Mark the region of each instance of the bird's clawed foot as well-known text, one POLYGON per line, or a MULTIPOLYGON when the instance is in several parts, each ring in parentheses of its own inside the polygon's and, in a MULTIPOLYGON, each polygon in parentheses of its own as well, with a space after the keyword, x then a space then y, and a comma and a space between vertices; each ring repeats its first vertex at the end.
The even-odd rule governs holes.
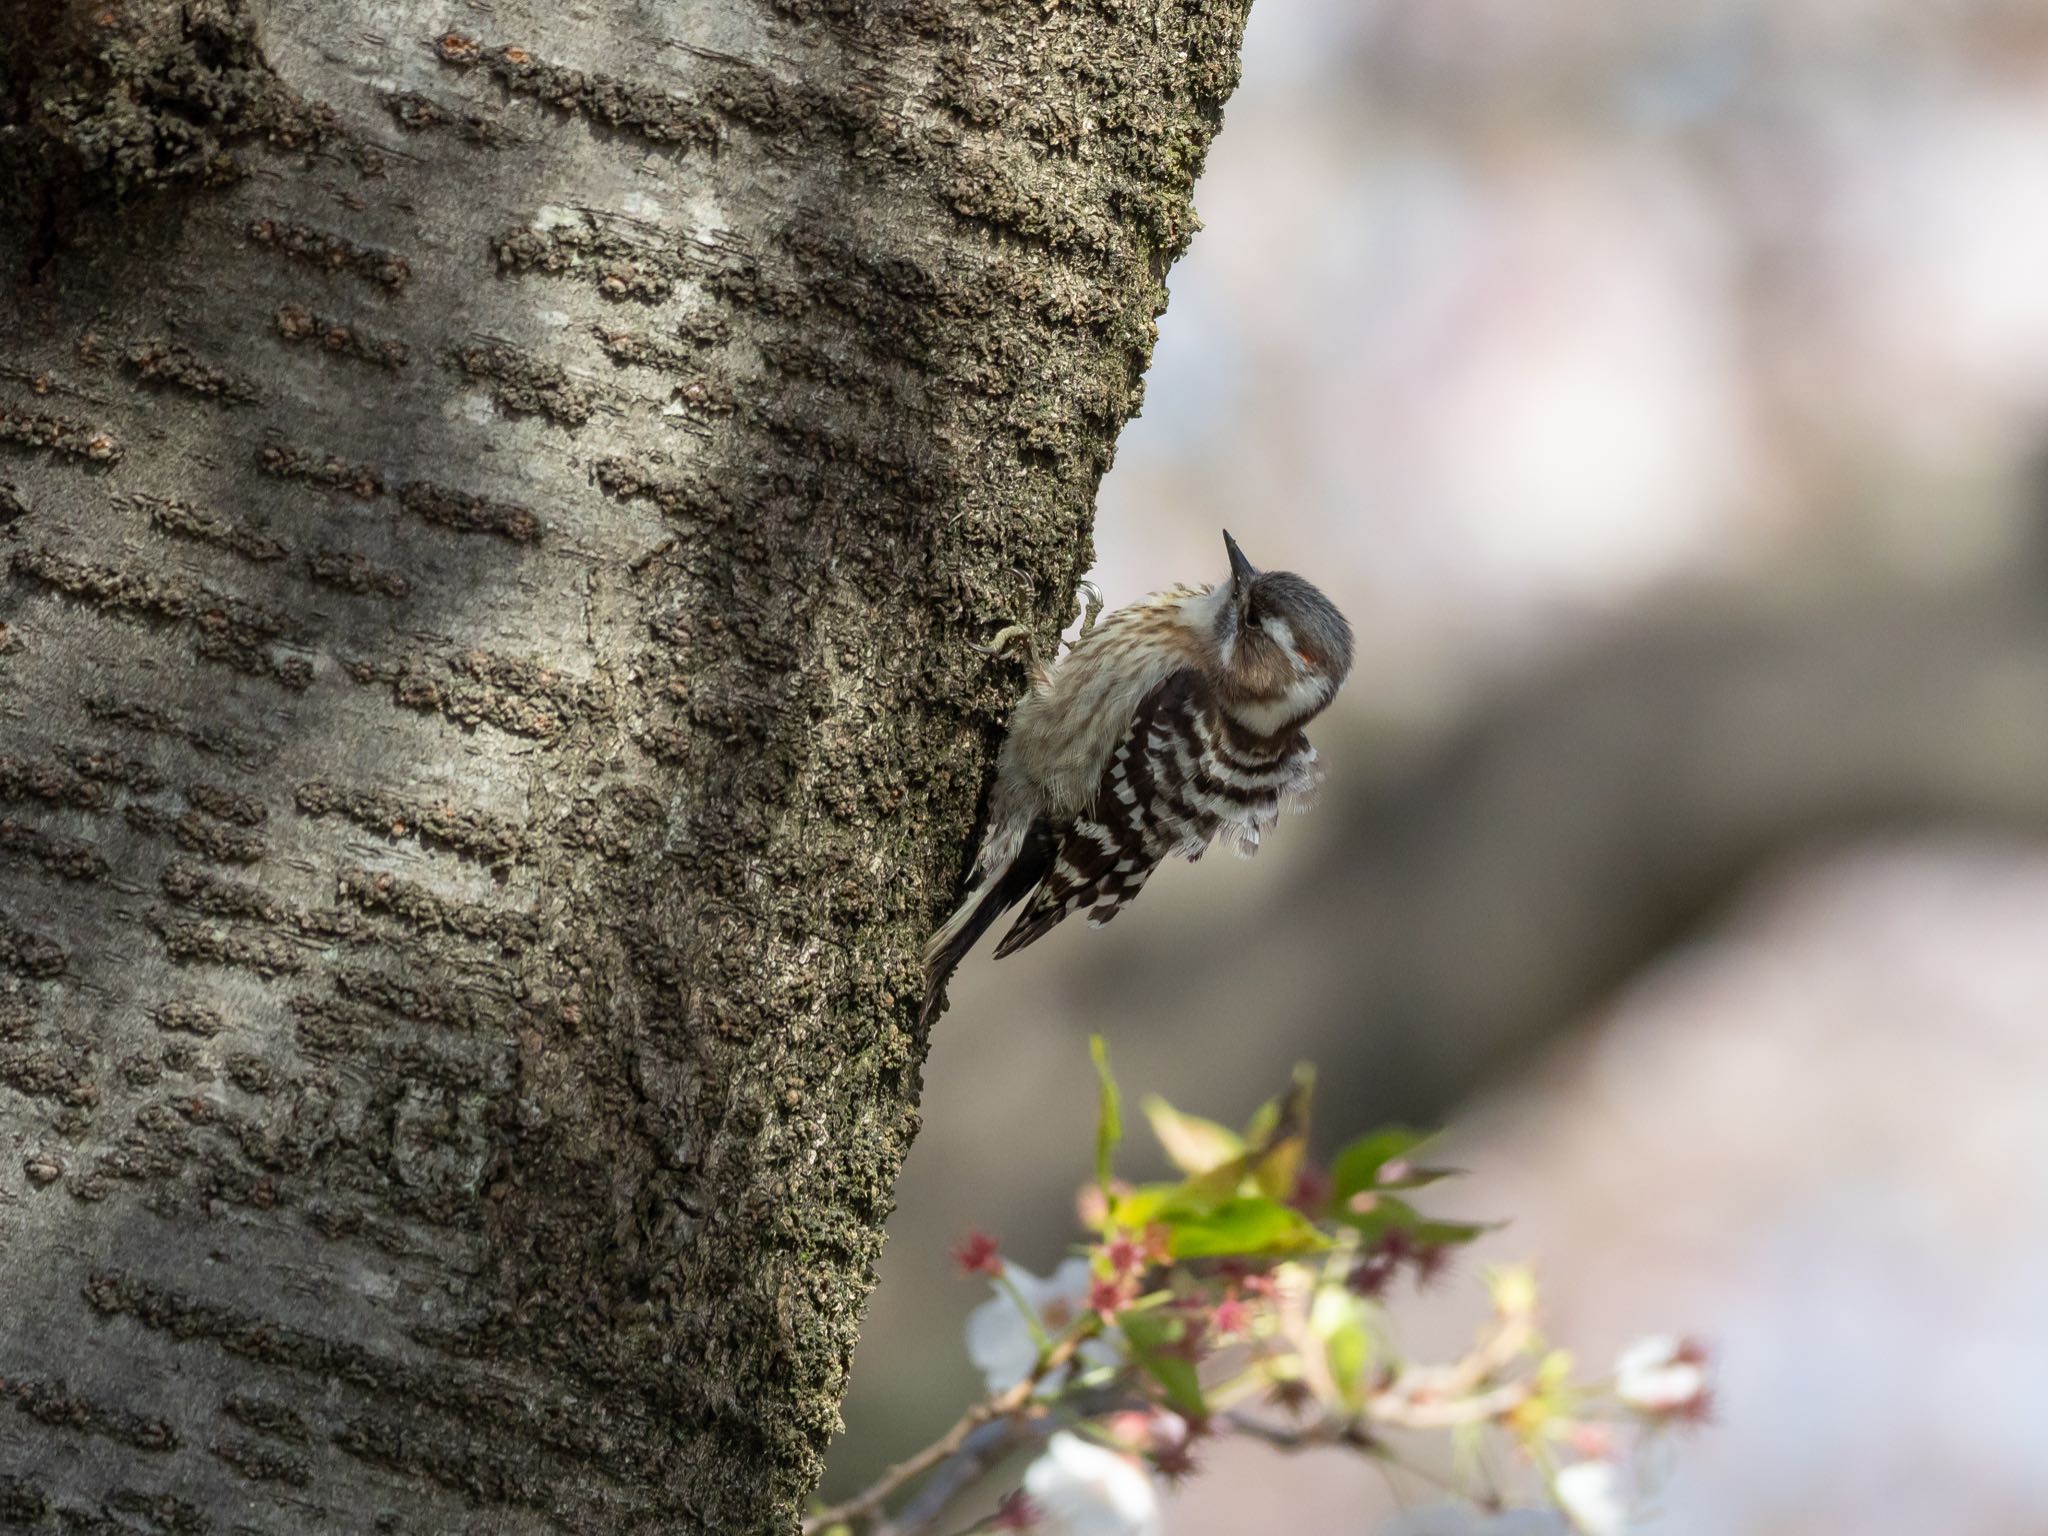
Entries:
POLYGON ((1013 623, 1001 629, 987 645, 970 643, 969 648, 977 654, 993 659, 1019 654, 1034 668, 1038 663, 1035 639, 1027 626, 1013 623))
MULTIPOLYGON (((1047 679, 1047 669, 1039 653, 1034 635, 1028 626, 1011 622, 1004 627, 986 644, 969 644, 975 653, 993 660, 1017 656, 1024 661, 1035 683, 1042 686, 1047 679)), ((1083 580, 1079 584, 1076 596, 1080 621, 1079 631, 1073 644, 1077 644, 1091 633, 1104 605, 1100 591, 1091 581, 1083 580)))
POLYGON ((973 644, 970 649, 993 660, 1017 655, 1024 661, 1033 689, 1041 689, 1049 683, 1049 674, 1038 651, 1035 638, 1027 626, 1013 623, 1001 629, 988 645, 973 644))
POLYGON ((1080 609, 1080 626, 1075 643, 1087 638, 1092 631, 1103 610, 1104 600, 1099 588, 1091 581, 1083 579, 1079 582, 1076 594, 1080 609))

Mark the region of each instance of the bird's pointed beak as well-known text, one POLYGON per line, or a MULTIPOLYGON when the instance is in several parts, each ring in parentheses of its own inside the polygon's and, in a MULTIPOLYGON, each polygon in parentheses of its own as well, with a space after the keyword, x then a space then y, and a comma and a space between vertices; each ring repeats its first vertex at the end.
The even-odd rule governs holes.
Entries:
POLYGON ((1245 601, 1258 572, 1226 529, 1223 536, 1231 564, 1234 594, 1241 605, 1245 601))

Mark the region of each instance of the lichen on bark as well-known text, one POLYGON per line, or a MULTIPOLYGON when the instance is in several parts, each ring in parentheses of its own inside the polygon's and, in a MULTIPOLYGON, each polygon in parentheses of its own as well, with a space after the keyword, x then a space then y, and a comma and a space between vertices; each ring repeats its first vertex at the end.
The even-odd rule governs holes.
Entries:
POLYGON ((110 192, 118 197, 180 181, 202 181, 241 174, 230 146, 256 135, 318 137, 320 113, 301 104, 267 69, 259 48, 252 0, 186 0, 177 4, 126 3, 122 0, 20 0, 0 22, 0 81, 6 88, 0 138, 20 191, 110 192))
POLYGON ((1087 558, 1093 491, 1137 397, 1169 266, 1192 232, 1191 183, 1234 77, 1243 6, 759 0, 599 17, 517 0, 452 20, 421 0, 125 0, 91 10, 46 2, 48 53, 10 37, 8 146, 49 190, 68 164, 71 221, 18 220, 0 239, 15 285, 0 355, 3 754, 0 758, 0 1223, 0 1371, 80 1413, 16 1416, 21 1500, 54 1521, 175 1493, 188 1529, 788 1530, 819 1473, 919 1090, 917 942, 952 893, 1011 678, 966 649, 1002 619, 1058 624, 1087 558), (170 1441, 143 1453, 94 1427, 162 1419, 170 1441))

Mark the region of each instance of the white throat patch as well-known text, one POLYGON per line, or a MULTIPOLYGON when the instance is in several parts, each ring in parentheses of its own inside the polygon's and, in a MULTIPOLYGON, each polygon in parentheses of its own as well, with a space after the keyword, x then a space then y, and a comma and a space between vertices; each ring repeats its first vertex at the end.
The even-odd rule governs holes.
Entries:
POLYGON ((1269 736, 1309 715, 1328 699, 1327 680, 1305 674, 1295 679, 1277 699, 1230 705, 1229 712, 1238 723, 1257 735, 1269 736))

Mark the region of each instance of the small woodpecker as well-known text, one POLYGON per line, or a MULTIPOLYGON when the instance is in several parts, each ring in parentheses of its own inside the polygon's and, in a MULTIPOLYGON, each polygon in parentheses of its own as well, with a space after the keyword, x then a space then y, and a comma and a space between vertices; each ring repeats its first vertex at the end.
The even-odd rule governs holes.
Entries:
POLYGON ((1350 668, 1354 642, 1346 620, 1317 588, 1292 572, 1259 572, 1225 531, 1231 574, 1205 589, 1183 586, 1152 594, 1085 629, 1067 656, 1049 668, 1031 654, 1028 633, 1015 625, 997 637, 992 654, 1021 638, 1029 658, 1032 685, 1013 711, 999 760, 986 831, 962 903, 925 946, 927 985, 922 1020, 930 1021, 952 971, 981 935, 1010 907, 1030 899, 995 951, 998 959, 1039 939, 1066 916, 1085 907, 1092 927, 1106 923, 1134 898, 1157 865, 1171 853, 1195 860, 1221 835, 1249 854, 1276 821, 1283 802, 1305 800, 1316 782, 1315 753, 1302 728, 1331 702, 1350 668))

